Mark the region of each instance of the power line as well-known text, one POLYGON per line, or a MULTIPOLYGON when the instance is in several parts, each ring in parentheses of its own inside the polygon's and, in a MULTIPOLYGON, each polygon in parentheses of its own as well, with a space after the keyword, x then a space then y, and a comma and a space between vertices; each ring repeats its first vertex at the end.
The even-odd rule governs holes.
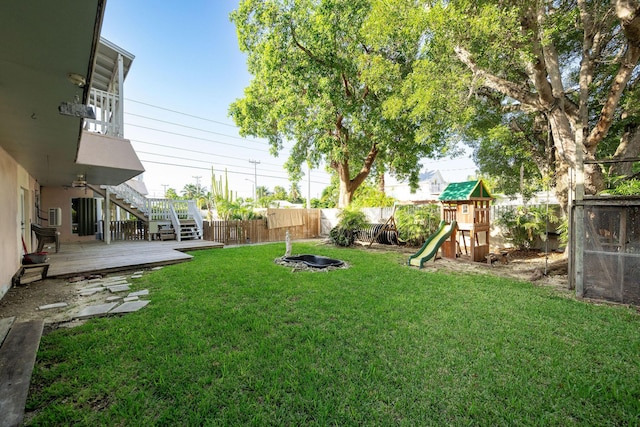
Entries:
MULTIPOLYGON (((167 158, 171 159, 184 160, 192 162, 205 163, 210 164, 214 162, 207 160, 196 159, 171 155, 154 153, 155 152, 140 151, 136 150, 136 153, 149 155, 167 158)), ((246 169, 254 169, 250 167, 232 164, 226 165, 227 166, 232 166, 237 168, 246 169)), ((269 171, 278 172, 271 169, 269 171)), ((213 153, 209 155, 214 155, 213 153)))
POLYGON ((222 122, 186 113, 171 109, 140 101, 131 99, 126 97, 125 100, 143 105, 170 112, 193 118, 222 125, 235 128, 239 128, 236 125, 222 122))
MULTIPOLYGON (((168 134, 178 136, 209 142, 217 143, 219 144, 226 145, 238 148, 243 148, 247 149, 248 147, 235 144, 227 143, 210 139, 188 135, 155 128, 140 125, 131 123, 126 123, 125 121, 125 125, 159 132, 168 134)), ((255 148, 250 149, 254 151, 269 152, 268 150, 264 150, 255 148)))
MULTIPOLYGON (((245 158, 234 157, 205 151, 196 150, 173 146, 156 143, 134 139, 130 139, 130 141, 143 144, 151 145, 155 146, 183 151, 191 152, 199 154, 203 154, 232 159, 236 160, 245 161, 245 158)), ((265 162, 262 164, 272 166, 281 167, 281 165, 277 164, 265 162)))
POLYGON ((182 127, 188 129, 194 130, 217 135, 223 136, 248 142, 252 143, 267 144, 266 141, 252 140, 245 138, 204 129, 185 125, 180 123, 172 122, 151 117, 141 115, 133 113, 127 112, 126 115, 133 116, 166 124, 182 127))
MULTIPOLYGON (((154 164, 186 168, 200 170, 205 170, 209 171, 212 169, 203 167, 177 164, 140 159, 143 162, 154 164)), ((240 172, 230 170, 225 171, 230 174, 233 174, 253 177, 254 173, 240 172)), ((269 175, 260 174, 257 176, 264 178, 270 178, 289 181, 289 178, 269 175)), ((317 184, 326 185, 330 183, 317 181, 312 181, 313 183, 317 184)))

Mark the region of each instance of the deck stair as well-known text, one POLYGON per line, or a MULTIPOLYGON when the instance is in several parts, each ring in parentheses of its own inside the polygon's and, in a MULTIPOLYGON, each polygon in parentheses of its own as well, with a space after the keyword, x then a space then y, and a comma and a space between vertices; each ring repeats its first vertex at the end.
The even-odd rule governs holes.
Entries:
POLYGON ((174 238, 179 241, 183 239, 202 239, 203 234, 202 227, 203 220, 195 200, 179 200, 152 198, 147 198, 125 182, 117 186, 88 186, 94 191, 106 198, 108 191, 110 201, 141 220, 146 222, 150 229, 157 230, 152 233, 160 237, 160 241, 174 238), (173 232, 168 230, 172 228, 173 232))
POLYGON ((181 240, 189 240, 200 239, 202 238, 202 234, 195 220, 191 219, 180 219, 180 232, 181 240))

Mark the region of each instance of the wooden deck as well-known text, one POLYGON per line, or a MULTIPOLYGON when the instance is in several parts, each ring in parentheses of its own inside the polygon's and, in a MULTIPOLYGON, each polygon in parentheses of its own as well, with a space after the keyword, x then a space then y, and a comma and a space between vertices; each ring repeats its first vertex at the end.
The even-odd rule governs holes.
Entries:
POLYGON ((101 241, 82 243, 62 243, 58 253, 49 252, 49 266, 48 277, 58 277, 62 278, 85 274, 102 273, 125 270, 146 268, 188 261, 193 257, 183 252, 224 247, 221 243, 203 240, 189 240, 181 242, 173 241, 117 241, 108 245, 101 241))

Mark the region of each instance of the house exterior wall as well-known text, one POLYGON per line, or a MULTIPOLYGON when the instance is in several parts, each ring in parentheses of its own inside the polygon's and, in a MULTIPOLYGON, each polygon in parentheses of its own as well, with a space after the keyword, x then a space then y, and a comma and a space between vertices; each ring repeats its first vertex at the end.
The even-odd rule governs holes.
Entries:
POLYGON ((37 183, 5 150, 0 147, 0 274, 0 299, 7 292, 11 285, 11 279, 20 266, 23 252, 21 234, 23 225, 25 232, 25 245, 30 253, 34 247, 31 240, 30 223, 35 220, 35 194, 37 190, 37 183), (24 193, 24 225, 22 224, 21 198, 24 193))
MULTIPOLYGON (((60 233, 60 243, 83 242, 92 241, 96 240, 95 235, 87 236, 80 236, 72 233, 72 198, 89 198, 94 197, 93 191, 84 188, 48 187, 42 187, 42 209, 45 215, 47 215, 49 208, 61 208, 61 226, 57 228, 60 233)), ((48 226, 46 220, 43 225, 48 226)))

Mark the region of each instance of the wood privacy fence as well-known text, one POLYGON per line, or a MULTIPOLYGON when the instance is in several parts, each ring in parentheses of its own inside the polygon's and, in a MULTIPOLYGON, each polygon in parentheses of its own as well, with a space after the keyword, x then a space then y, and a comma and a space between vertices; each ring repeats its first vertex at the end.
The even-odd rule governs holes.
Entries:
POLYGON ((300 239, 315 238, 320 236, 320 209, 305 209, 301 211, 304 222, 302 225, 298 225, 287 227, 269 228, 267 219, 251 220, 210 221, 204 221, 203 228, 203 238, 207 240, 219 242, 226 245, 235 244, 246 244, 285 241, 286 231, 289 231, 291 239, 300 239))

